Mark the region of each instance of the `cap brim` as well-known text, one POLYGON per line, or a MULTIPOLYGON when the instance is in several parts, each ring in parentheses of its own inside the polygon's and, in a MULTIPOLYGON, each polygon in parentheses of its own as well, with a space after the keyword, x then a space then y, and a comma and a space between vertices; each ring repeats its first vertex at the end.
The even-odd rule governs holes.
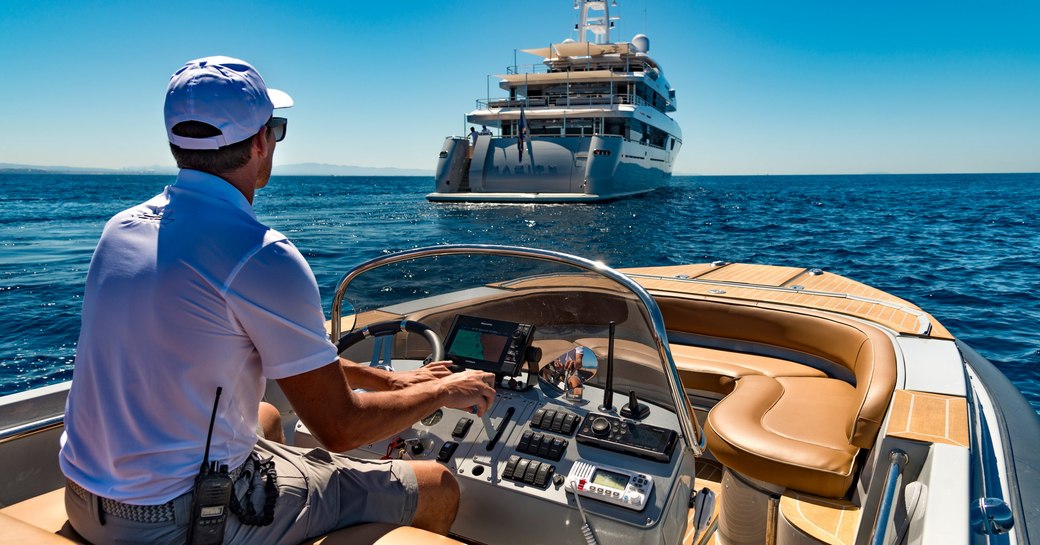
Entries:
POLYGON ((275 109, 292 107, 294 103, 293 99, 286 93, 280 90, 269 88, 267 90, 270 99, 275 109))

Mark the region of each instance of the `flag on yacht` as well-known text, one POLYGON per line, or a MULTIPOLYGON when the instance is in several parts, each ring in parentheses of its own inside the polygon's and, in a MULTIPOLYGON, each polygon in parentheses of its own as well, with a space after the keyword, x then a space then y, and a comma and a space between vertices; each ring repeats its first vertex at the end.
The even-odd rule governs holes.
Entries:
POLYGON ((522 162, 523 158, 523 149, 527 134, 527 126, 524 108, 522 106, 519 120, 517 134, 519 161, 522 162))

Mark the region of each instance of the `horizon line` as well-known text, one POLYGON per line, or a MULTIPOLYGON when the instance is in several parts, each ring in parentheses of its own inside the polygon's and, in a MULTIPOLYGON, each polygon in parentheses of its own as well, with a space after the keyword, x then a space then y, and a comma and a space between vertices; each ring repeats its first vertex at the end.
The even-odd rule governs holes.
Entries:
MULTIPOLYGON (((97 176, 123 175, 128 176, 161 176, 176 175, 177 166, 162 167, 124 167, 120 168, 45 166, 26 165, 14 167, 0 167, 0 174, 47 174, 97 176), (155 172, 155 170, 168 170, 171 172, 155 172), (69 172, 80 170, 85 172, 69 172)), ((800 176, 804 177, 817 176, 916 176, 941 175, 1040 175, 1040 171, 972 171, 966 172, 934 171, 932 172, 839 172, 803 173, 673 173, 671 177, 767 177, 800 176)), ((334 166, 353 169, 380 170, 425 171, 426 169, 391 167, 377 167, 338 165, 319 163, 298 163, 273 167, 273 176, 286 177, 368 177, 372 175, 358 174, 278 174, 277 169, 308 164, 334 166)), ((387 176, 410 177, 433 177, 436 171, 430 170, 428 174, 387 174, 387 176)))

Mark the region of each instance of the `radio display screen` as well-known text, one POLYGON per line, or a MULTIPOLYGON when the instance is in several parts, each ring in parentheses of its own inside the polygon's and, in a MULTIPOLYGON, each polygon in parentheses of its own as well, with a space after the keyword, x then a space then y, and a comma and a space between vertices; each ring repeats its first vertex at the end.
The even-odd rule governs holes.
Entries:
MULTIPOLYGON (((508 375, 514 375, 518 365, 513 361, 505 362, 506 356, 514 335, 520 324, 496 320, 459 315, 455 320, 445 344, 447 358, 457 365, 467 368, 508 375)), ((522 355, 518 355, 512 360, 519 360, 522 355)))
POLYGON ((671 430, 662 429, 643 424, 645 425, 629 425, 626 439, 634 445, 651 450, 664 452, 667 447, 671 436, 671 430))
POLYGON ((590 481, 591 483, 608 488, 624 491, 629 483, 630 476, 611 471, 605 470, 601 468, 597 468, 590 481))

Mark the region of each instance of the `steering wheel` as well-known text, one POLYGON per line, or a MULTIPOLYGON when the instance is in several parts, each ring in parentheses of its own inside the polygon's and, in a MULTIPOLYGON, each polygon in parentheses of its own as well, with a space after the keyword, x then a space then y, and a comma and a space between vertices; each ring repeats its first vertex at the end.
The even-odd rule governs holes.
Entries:
MULTIPOLYGON (((391 320, 371 324, 347 333, 336 342, 337 354, 341 353, 369 336, 377 339, 376 350, 373 355, 372 361, 374 365, 379 357, 379 346, 381 342, 380 337, 391 337, 400 332, 416 333, 424 335, 431 346, 432 352, 423 364, 433 361, 440 361, 444 359, 444 351, 443 342, 438 334, 431 328, 420 322, 411 320, 391 320)), ((386 344, 386 366, 389 366, 389 353, 390 345, 386 344)))

